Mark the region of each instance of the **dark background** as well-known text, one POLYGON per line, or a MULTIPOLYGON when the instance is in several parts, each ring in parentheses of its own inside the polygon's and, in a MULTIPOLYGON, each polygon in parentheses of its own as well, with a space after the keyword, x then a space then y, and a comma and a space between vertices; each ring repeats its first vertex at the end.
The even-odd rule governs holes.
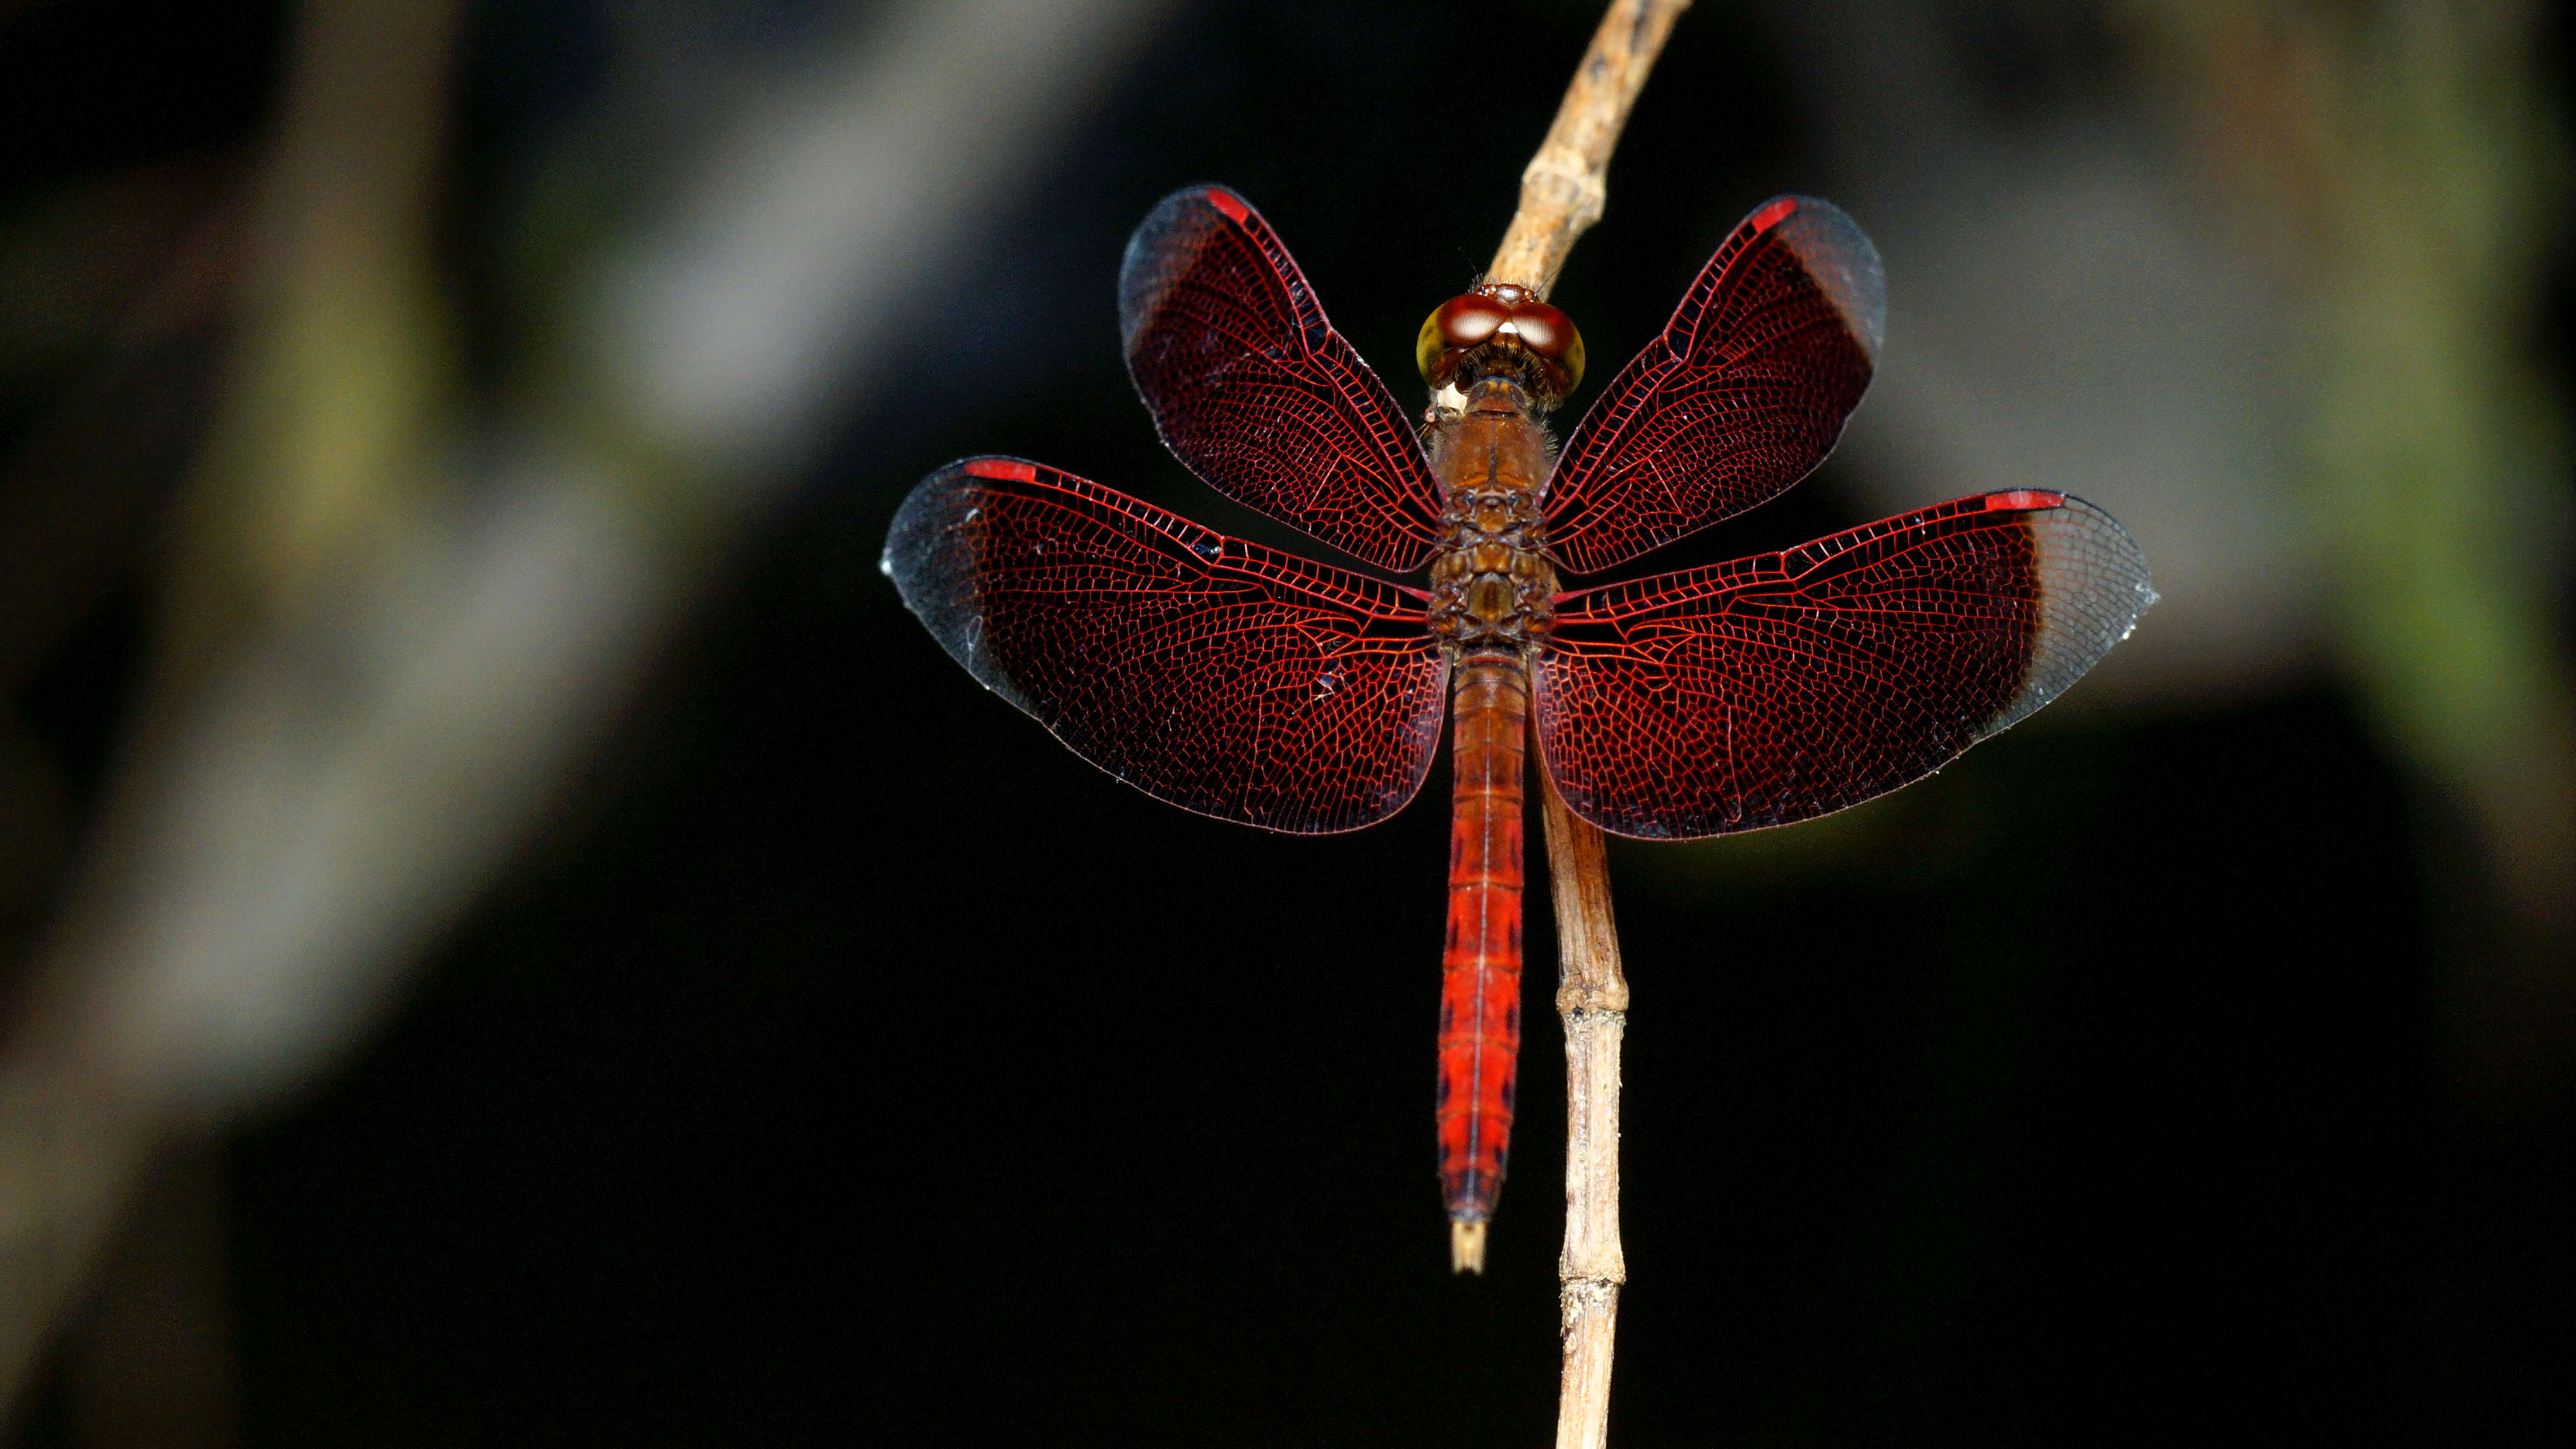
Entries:
MULTIPOLYGON (((646 705, 365 1056, 229 1145, 230 1288, 244 1440, 253 1444, 651 1442, 1540 1443, 1553 1420, 1562 1081, 1539 911, 1515 1164, 1485 1278, 1451 1278, 1432 1169, 1431 1044, 1446 823, 1436 798, 1352 837, 1284 838, 1192 817, 1117 786, 974 685, 911 620, 874 566, 888 516, 913 479, 970 451, 1040 457, 1235 532, 1292 542, 1193 483, 1160 448, 1119 364, 1111 285, 1127 228, 1172 187, 1223 179, 1263 206, 1343 327, 1398 385, 1419 316, 1474 277, 1595 15, 1590 5, 1206 5, 1168 27, 992 231, 973 285, 932 299, 871 365, 891 377, 658 673, 646 705)), ((1796 837, 1613 850, 1634 1008, 1625 1071, 1628 1260, 1612 1432, 1622 1442, 2546 1442, 2570 1430, 2572 1148, 2563 1116, 2503 1131, 2464 1124, 2435 1068, 2434 974, 2478 902, 2446 862, 2464 826, 2376 744, 2334 676, 2320 671, 2223 705, 2053 710, 1902 795, 1796 837)), ((1770 193, 1831 190, 1782 49, 1756 16, 1706 0, 1684 20, 1618 154, 1607 222, 1580 245, 1556 299, 1581 323, 1601 377, 1649 336, 1717 237, 1770 193)), ((282 20, 274 6, 52 6, 0 28, 0 194, 244 142, 269 118, 282 20)), ((506 373, 513 343, 498 252, 523 162, 580 108, 602 65, 601 20, 581 7, 492 3, 476 19, 447 244, 482 374, 506 373)), ((19 696, 90 789, 143 644, 141 568, 19 696)), ((1790 497, 1653 565, 1750 553, 1863 519, 1836 463, 1790 497)), ((1990 35, 1995 84, 2044 104, 2119 55, 2059 53, 2006 25, 1990 35)), ((737 44, 794 44, 796 6, 744 9, 737 44)))

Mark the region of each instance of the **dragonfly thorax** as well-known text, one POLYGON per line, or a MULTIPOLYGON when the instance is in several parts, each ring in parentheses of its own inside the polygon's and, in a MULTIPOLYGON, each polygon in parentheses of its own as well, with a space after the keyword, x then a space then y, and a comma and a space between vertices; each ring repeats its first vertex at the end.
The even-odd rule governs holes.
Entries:
POLYGON ((1445 495, 1441 530, 1431 568, 1433 632, 1459 653, 1523 653, 1547 631, 1557 580, 1544 554, 1538 495, 1554 450, 1529 395, 1511 379, 1488 377, 1455 397, 1455 406, 1434 406, 1429 427, 1429 458, 1445 495))

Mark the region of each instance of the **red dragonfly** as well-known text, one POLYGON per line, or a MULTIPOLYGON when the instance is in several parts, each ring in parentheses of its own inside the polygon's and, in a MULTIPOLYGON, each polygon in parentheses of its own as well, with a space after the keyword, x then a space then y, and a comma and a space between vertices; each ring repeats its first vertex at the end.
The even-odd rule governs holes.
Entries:
POLYGON ((882 565, 931 634, 977 678, 1117 779, 1191 811, 1283 832, 1330 833, 1375 824, 1407 805, 1428 775, 1448 705, 1455 775, 1437 1091, 1439 1165, 1457 1268, 1477 1270, 1505 1169, 1519 1034, 1526 738, 1574 815, 1617 834, 1678 840, 1790 823, 1853 805, 1924 776, 2053 699, 2125 636, 2153 597, 2141 551, 2110 516, 2066 493, 2024 490, 1957 499, 1774 553, 1654 577, 1563 589, 1558 575, 1602 572, 1775 497, 1825 458, 1872 377, 1883 317, 1882 267, 1867 235, 1829 202, 1785 195, 1754 209, 1699 272, 1665 328, 1609 385, 1559 450, 1542 420, 1581 380, 1584 345, 1569 318, 1519 286, 1489 283, 1440 305, 1421 328, 1416 359, 1433 396, 1418 426, 1337 330, 1274 230, 1233 190, 1200 185, 1166 197, 1130 240, 1119 281, 1122 334, 1131 375, 1167 446, 1216 490, 1387 573, 1429 575, 1410 587, 1219 534, 1095 483, 1029 460, 984 455, 943 466, 914 489, 893 523, 882 565))

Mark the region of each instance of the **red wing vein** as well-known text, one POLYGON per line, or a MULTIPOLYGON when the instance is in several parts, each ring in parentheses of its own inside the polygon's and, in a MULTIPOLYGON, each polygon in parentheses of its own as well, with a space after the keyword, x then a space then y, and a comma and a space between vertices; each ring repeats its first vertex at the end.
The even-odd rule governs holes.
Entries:
POLYGON ((1573 573, 1605 569, 1765 501, 1803 477, 1829 452, 1872 375, 1884 295, 1875 250, 1856 225, 1829 204, 1809 198, 1777 198, 1747 217, 1695 278, 1663 333, 1618 375, 1572 434, 1544 494, 1550 550, 1573 573))
POLYGON ((1427 558, 1438 528, 1440 500, 1412 427, 1378 377, 1328 323, 1293 260, 1257 211, 1223 188, 1192 187, 1164 199, 1129 243, 1121 281, 1121 319, 1130 372, 1166 443, 1201 478, 1226 495, 1383 568, 1410 571, 1427 558))
POLYGON ((1967 499, 1815 541, 1793 551, 1564 595, 1536 672, 1535 714, 1541 749, 1570 807, 1606 830, 1678 838, 1780 824, 1841 808, 1920 777, 2058 694, 2124 635, 2151 598, 2142 557, 2118 525, 2080 499, 2018 493, 1967 499))
POLYGON ((986 685, 1041 721, 1079 755, 1151 795, 1219 817, 1302 834, 1355 828, 1385 817, 1409 800, 1429 768, 1444 702, 1445 663, 1429 636, 1421 605, 1393 586, 1220 535, 1093 483, 1019 460, 971 459, 933 473, 908 498, 889 537, 886 565, 909 605, 953 656, 986 685))

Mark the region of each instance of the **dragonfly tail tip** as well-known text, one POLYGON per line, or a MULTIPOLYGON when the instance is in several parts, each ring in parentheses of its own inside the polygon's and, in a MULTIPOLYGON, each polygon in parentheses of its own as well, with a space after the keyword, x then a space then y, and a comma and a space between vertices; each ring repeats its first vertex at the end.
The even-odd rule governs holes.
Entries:
POLYGON ((1486 1223, 1482 1221, 1469 1222, 1452 1220, 1452 1256, 1454 1273, 1473 1273, 1481 1275, 1484 1270, 1486 1241, 1486 1223))

